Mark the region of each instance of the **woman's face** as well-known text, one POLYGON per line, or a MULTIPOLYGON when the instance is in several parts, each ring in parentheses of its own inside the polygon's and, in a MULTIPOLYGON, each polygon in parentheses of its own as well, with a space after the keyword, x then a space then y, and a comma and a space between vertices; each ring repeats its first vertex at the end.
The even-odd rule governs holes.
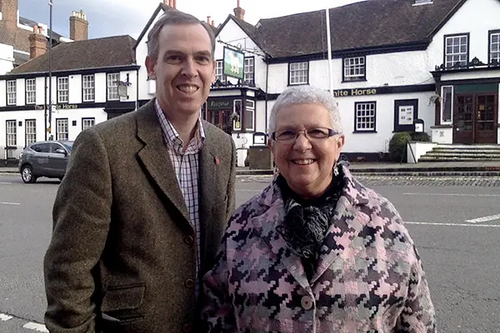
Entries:
MULTIPOLYGON (((273 140, 270 145, 276 165, 292 190, 305 198, 312 198, 321 196, 331 183, 333 166, 338 159, 344 143, 344 135, 336 135, 323 139, 307 139, 302 131, 294 141, 287 143, 273 140)), ((295 104, 279 109, 276 116, 276 134, 284 130, 297 131, 318 128, 332 128, 331 119, 328 111, 324 106, 317 104, 295 104)))

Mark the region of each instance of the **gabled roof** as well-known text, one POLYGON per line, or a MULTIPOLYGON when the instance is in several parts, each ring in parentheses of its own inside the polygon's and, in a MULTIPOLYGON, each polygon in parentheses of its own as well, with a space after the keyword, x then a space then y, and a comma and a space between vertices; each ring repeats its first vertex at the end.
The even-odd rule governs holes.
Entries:
POLYGON ((155 20, 161 10, 165 13, 171 11, 176 11, 177 9, 171 7, 163 3, 160 3, 149 20, 148 21, 145 26, 138 38, 135 45, 134 44, 134 49, 136 49, 139 44, 146 34, 155 20))
MULTIPOLYGON (((93 39, 59 44, 52 49, 52 71, 57 71, 112 67, 135 65, 135 55, 132 48, 135 44, 135 40, 131 37, 127 35, 93 39)), ((48 52, 43 55, 29 61, 12 70, 10 74, 48 72, 49 53, 48 52)))
POLYGON ((216 33, 216 37, 220 33, 229 21, 229 20, 233 20, 257 46, 262 49, 258 39, 256 26, 253 25, 243 20, 239 19, 235 16, 231 14, 230 14, 222 24, 217 28, 216 33))
MULTIPOLYGON (((466 0, 435 0, 430 4, 413 6, 416 0, 369 0, 329 9, 332 51, 338 53, 357 52, 380 48, 417 45, 428 45, 433 35, 456 11, 466 0)), ((319 54, 327 52, 325 10, 314 11, 267 19, 261 19, 255 27, 234 18, 241 28, 272 58, 280 58, 319 54)))

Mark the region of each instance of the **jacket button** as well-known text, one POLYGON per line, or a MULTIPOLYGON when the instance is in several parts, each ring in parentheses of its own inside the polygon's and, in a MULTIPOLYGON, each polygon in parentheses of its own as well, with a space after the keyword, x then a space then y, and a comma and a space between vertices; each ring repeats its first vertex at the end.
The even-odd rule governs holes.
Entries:
POLYGON ((191 236, 189 235, 184 237, 184 242, 188 245, 192 246, 194 243, 194 238, 191 236))
POLYGON ((195 285, 195 283, 193 279, 188 279, 184 281, 184 285, 185 287, 190 289, 194 287, 195 285))
POLYGON ((184 324, 182 330, 184 331, 182 332, 189 333, 191 330, 191 325, 189 324, 184 324))
POLYGON ((313 300, 308 296, 303 296, 301 300, 301 306, 306 310, 310 310, 313 306, 313 300))

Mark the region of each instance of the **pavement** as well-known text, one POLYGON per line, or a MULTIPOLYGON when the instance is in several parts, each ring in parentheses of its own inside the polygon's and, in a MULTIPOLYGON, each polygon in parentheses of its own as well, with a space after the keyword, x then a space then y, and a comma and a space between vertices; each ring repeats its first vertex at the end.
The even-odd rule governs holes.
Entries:
MULTIPOLYGON (((402 163, 404 164, 397 163, 365 162, 353 163, 349 165, 349 169, 353 174, 391 176, 496 176, 500 176, 500 161, 474 161, 472 162, 423 162, 412 164, 402 163)), ((269 175, 273 174, 273 169, 251 169, 247 167, 237 167, 237 175, 243 176, 246 175, 269 175)), ((17 167, 0 167, 0 173, 17 173, 19 172, 17 167)))

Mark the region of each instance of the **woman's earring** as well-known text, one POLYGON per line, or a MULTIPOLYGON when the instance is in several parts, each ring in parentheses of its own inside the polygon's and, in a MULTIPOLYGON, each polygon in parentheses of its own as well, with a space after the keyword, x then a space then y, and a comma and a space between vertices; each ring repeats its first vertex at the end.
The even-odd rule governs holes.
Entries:
POLYGON ((335 177, 339 176, 339 173, 338 166, 339 165, 335 164, 333 172, 335 177))

